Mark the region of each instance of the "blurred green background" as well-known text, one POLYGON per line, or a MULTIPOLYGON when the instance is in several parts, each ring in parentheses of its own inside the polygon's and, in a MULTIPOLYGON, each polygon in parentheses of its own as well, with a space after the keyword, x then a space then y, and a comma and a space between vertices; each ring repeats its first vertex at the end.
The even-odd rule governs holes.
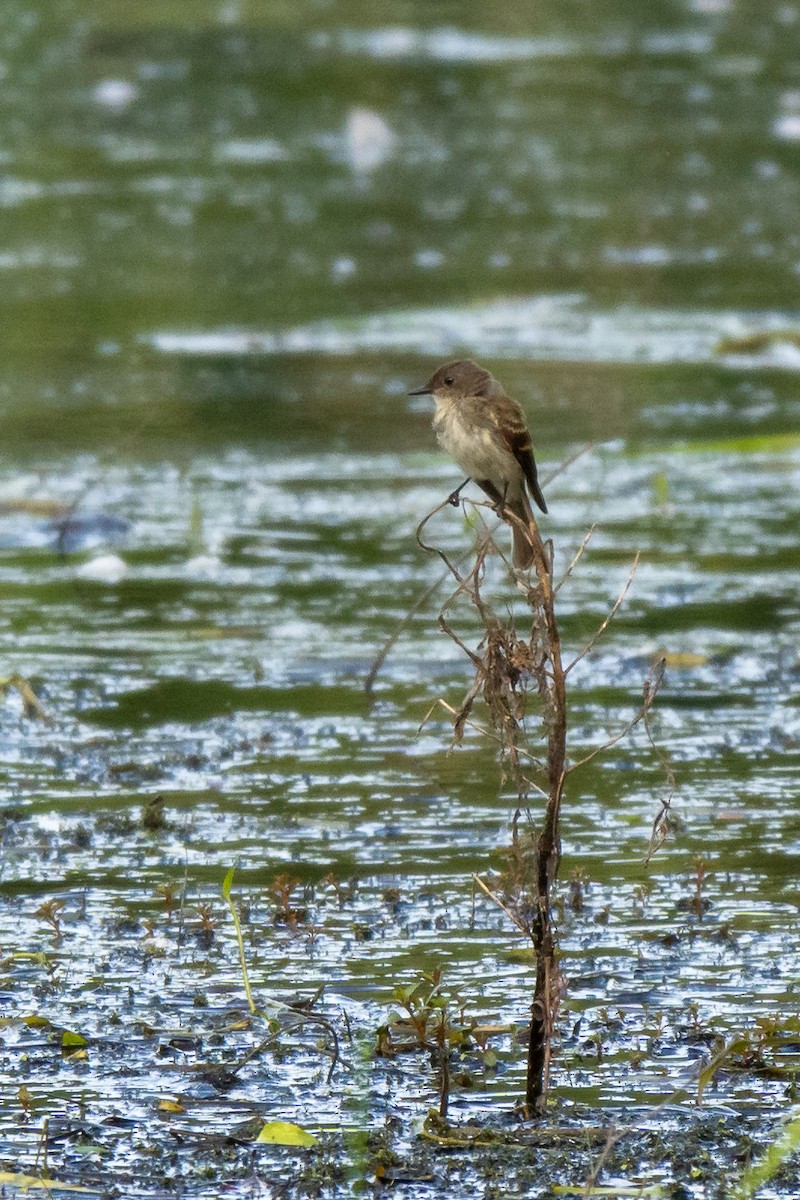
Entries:
MULTIPOLYGON (((629 369, 637 359, 704 361, 709 370, 694 380, 715 434, 714 406, 722 392, 740 392, 725 424, 736 430, 751 396, 751 372, 716 374, 716 338, 776 323, 797 307, 800 192, 799 27, 796 3, 705 0, 510 2, 495 12, 478 3, 261 3, 232 0, 27 3, 6 0, 0 34, 0 409, 6 441, 23 448, 43 440, 130 448, 161 437, 259 440, 274 445, 423 447, 429 440, 424 421, 399 398, 438 359, 451 353, 524 361, 506 368, 506 384, 535 409, 540 438, 552 445, 574 437, 638 433, 648 383, 629 369), (612 332, 594 326, 599 314, 611 314, 612 332), (553 376, 552 359, 573 364, 553 376)), ((768 428, 798 428, 797 407, 785 396, 768 428)), ((660 376, 654 390, 669 403, 686 384, 660 376)))
MULTIPOLYGON (((600 526, 558 601, 566 658, 578 653, 603 620, 642 551, 632 590, 607 635, 571 674, 571 754, 577 759, 630 722, 655 655, 670 659, 653 729, 676 775, 679 827, 648 870, 641 864, 667 777, 641 730, 573 777, 564 803, 564 879, 584 880, 586 909, 562 905, 560 936, 568 992, 556 1090, 580 1103, 660 1104, 696 1070, 687 1013, 723 1038, 796 1007, 799 721, 800 529, 800 8, 785 0, 557 0, 255 3, 242 0, 3 0, 0 35, 0 672, 31 679, 53 723, 24 720, 15 694, 0 706, 0 937, 7 946, 0 1076, 17 1093, 23 1016, 39 1010, 92 1039, 87 1065, 30 1058, 38 1121, 81 1099, 81 1122, 124 1111, 135 1127, 103 1169, 131 1158, 155 1179, 149 1139, 173 1155, 170 1126, 153 1131, 153 1086, 183 1094, 189 1076, 140 1031, 182 1026, 215 1036, 241 975, 218 889, 233 861, 250 920, 245 929, 255 988, 288 997, 325 985, 324 1010, 368 1044, 398 985, 439 964, 478 1016, 521 1023, 528 1013, 530 970, 508 955, 517 935, 471 895, 470 873, 501 869, 516 797, 504 790, 493 746, 471 729, 456 754, 439 696, 457 707, 468 686, 469 662, 437 628, 440 589, 403 626, 368 701, 363 685, 376 654, 441 570, 414 542, 415 526, 461 479, 434 444, 429 400, 406 395, 446 358, 467 353, 488 365, 528 412, 550 512, 541 522, 561 576, 594 521, 600 526), (297 877, 310 924, 293 937, 275 914, 270 881, 287 870, 297 877), (145 829, 141 810, 156 795, 164 800, 164 827, 145 829), (212 950, 196 933, 203 904, 219 924, 212 950), (62 944, 40 914, 47 901, 61 902, 62 944), (554 467, 589 439, 601 443, 551 480, 554 467), (164 907, 177 894, 188 937, 164 907), (355 887, 340 904, 328 877, 355 887)), ((243 1073, 230 1098, 198 1103, 180 1128, 228 1131, 244 1101, 285 1117, 360 1124, 339 1075, 322 1096, 316 1056, 305 1075, 289 1062, 243 1073)), ((718 1082, 720 1101, 761 1114, 785 1094, 784 1076, 741 1072, 718 1082)), ((461 1111, 510 1108, 522 1088, 518 1050, 506 1039, 502 1071, 483 1078, 461 1111)), ((39 1128, 8 1105, 0 1115, 3 1143, 38 1163, 39 1128)), ((436 544, 463 555, 473 536, 461 513, 448 508, 427 531, 436 544)), ((493 561, 487 579, 500 611, 513 610, 516 591, 493 561)), ((378 1081, 369 1116, 391 1116, 398 1094, 378 1081)), ((466 605, 452 617, 470 646, 481 636, 466 605)), ((400 1105, 430 1107, 412 1072, 400 1105)), ((534 751, 541 736, 534 697, 528 726, 534 751)))

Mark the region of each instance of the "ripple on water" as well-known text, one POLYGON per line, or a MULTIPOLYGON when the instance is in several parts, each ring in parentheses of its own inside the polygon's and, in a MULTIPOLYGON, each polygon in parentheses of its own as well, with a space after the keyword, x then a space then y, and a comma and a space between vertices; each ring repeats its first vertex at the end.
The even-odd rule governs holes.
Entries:
MULTIPOLYGON (((797 369, 800 352, 790 339, 800 320, 795 310, 751 312, 716 310, 638 308, 628 304, 602 311, 578 295, 522 297, 463 307, 407 310, 338 323, 333 320, 276 330, 242 330, 154 331, 142 340, 164 355, 243 357, 270 354, 331 354, 404 352, 445 358, 457 356, 465 345, 480 346, 484 358, 527 357, 536 360, 620 363, 717 363, 729 361, 744 369, 797 369), (786 339, 765 337, 762 344, 720 355, 720 343, 789 331, 786 339)), ((671 251, 666 261, 675 261, 671 251)))

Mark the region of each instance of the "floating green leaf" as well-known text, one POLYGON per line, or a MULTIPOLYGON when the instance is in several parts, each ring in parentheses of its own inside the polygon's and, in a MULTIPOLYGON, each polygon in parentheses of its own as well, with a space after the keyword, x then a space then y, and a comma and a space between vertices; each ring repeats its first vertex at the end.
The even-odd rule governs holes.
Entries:
POLYGON ((272 1121, 266 1123, 262 1128, 255 1142, 279 1145, 309 1147, 317 1144, 317 1138, 296 1124, 282 1121, 272 1121))
POLYGON ((88 1045, 87 1039, 80 1034, 65 1029, 62 1033, 61 1045, 63 1049, 76 1049, 84 1047, 88 1045))
POLYGON ((30 1028, 51 1028, 51 1023, 48 1019, 37 1014, 30 1014, 22 1018, 23 1023, 30 1028))

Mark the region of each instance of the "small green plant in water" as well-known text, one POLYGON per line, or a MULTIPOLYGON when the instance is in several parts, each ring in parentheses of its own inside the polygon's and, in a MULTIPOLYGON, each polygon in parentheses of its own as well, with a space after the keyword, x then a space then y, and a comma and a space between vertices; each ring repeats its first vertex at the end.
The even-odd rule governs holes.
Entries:
POLYGON ((280 1017, 290 1032, 307 1024, 317 1025, 324 1033, 326 1039, 323 1048, 329 1055, 331 1060, 327 1078, 328 1083, 339 1060, 338 1037, 331 1023, 323 1016, 311 1010, 322 993, 322 987, 307 1004, 290 1004, 270 998, 261 1006, 257 1005, 254 999, 250 981, 240 915, 231 895, 236 868, 235 864, 226 872, 221 891, 230 911, 237 941, 242 979, 250 1014, 267 1022, 268 1035, 245 1056, 234 1069, 239 1070, 254 1057, 271 1047, 276 1047, 283 1027, 277 1018, 280 1017), (272 1016, 266 1015, 265 1007, 272 1010, 272 1016))
POLYGON ((228 906, 233 922, 238 947, 243 984, 250 1013, 255 1014, 257 1010, 253 997, 249 979, 244 943, 238 910, 231 896, 231 892, 236 869, 236 864, 227 871, 222 887, 222 895, 228 906))
POLYGON ((58 899, 45 900, 40 906, 39 906, 34 915, 50 924, 53 932, 53 939, 56 944, 60 944, 62 937, 62 933, 60 921, 60 915, 65 906, 65 901, 58 899))
POLYGON ((155 895, 162 901, 166 912, 167 922, 170 923, 177 904, 177 890, 174 884, 169 882, 156 886, 155 895))
POLYGON ((782 1133, 772 1144, 761 1158, 747 1167, 734 1184, 731 1194, 731 1200, 752 1200, 763 1186, 771 1181, 785 1162, 800 1149, 800 1110, 795 1110, 795 1115, 784 1125, 782 1133))
POLYGON ((201 945, 208 949, 214 941, 216 921, 212 907, 209 903, 199 902, 196 907, 196 912, 198 920, 197 937, 201 945))
POLYGON ((453 1018, 454 997, 441 992, 442 970, 437 968, 414 984, 394 987, 394 999, 404 1012, 393 1013, 388 1021, 377 1030, 377 1055, 388 1056, 422 1049, 429 1052, 439 1068, 439 1115, 445 1117, 448 1108, 451 1078, 450 1071, 451 1052, 455 1049, 463 1049, 471 1044, 471 1036, 475 1023, 466 1020, 460 1005, 457 1022, 453 1018))
POLYGON ((4 699, 11 688, 17 691, 22 701, 24 716, 29 719, 49 720, 48 714, 37 697, 29 681, 17 673, 0 678, 0 700, 4 699))
POLYGON ((294 898, 294 894, 301 882, 299 878, 288 873, 281 873, 274 878, 269 888, 269 893, 275 904, 274 920, 276 925, 281 925, 294 934, 297 930, 299 925, 307 923, 308 911, 305 906, 297 904, 294 898))
POLYGON ((403 1009, 404 1013, 393 1013, 387 1023, 378 1029, 378 1053, 388 1055, 415 1049, 432 1049, 439 1039, 440 1030, 444 1029, 452 1046, 468 1041, 470 1027, 453 1025, 450 1015, 450 1010, 453 998, 441 992, 442 974, 441 968, 437 968, 417 982, 409 985, 398 985, 393 990, 393 999, 403 1009))

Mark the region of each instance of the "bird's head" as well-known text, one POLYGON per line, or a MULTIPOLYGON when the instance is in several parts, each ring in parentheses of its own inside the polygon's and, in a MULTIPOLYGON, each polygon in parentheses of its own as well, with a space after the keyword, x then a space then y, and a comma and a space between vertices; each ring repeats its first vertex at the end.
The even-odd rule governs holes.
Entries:
POLYGON ((440 366, 430 378, 425 385, 410 392, 409 395, 432 395, 438 400, 457 400, 464 397, 487 395, 494 381, 492 376, 487 371, 471 360, 460 360, 440 366))

